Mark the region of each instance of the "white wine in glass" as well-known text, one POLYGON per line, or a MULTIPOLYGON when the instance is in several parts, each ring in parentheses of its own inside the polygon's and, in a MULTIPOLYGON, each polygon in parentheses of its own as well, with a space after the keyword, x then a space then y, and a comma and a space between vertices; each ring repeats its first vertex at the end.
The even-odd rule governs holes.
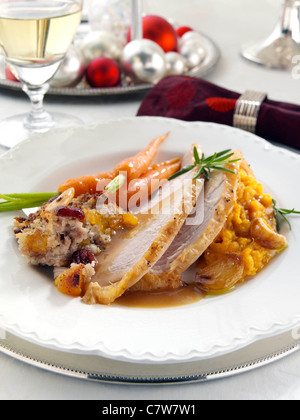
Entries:
MULTIPOLYGON (((24 129, 29 133, 44 132, 55 126, 64 125, 64 115, 61 119, 57 114, 54 119, 43 107, 43 98, 49 87, 49 82, 61 64, 73 40, 81 20, 82 6, 82 0, 0 0, 0 44, 7 63, 17 75, 32 104, 31 112, 25 118, 19 115, 18 119, 22 118, 24 129)), ((17 117, 13 117, 3 122, 10 126, 17 117)), ((13 145, 8 138, 7 148, 13 145)), ((10 134, 8 130, 7 137, 10 134)))

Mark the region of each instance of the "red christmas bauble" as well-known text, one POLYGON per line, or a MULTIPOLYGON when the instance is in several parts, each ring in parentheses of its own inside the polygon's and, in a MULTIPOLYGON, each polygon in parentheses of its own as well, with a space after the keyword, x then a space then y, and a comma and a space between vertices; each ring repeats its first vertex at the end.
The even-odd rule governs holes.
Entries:
POLYGON ((181 38, 184 34, 188 32, 193 31, 193 29, 187 26, 182 26, 178 28, 177 27, 176 33, 177 31, 178 36, 181 38))
POLYGON ((120 82, 121 76, 121 72, 120 68, 118 64, 115 60, 105 57, 100 57, 91 61, 88 66, 86 70, 86 79, 90 86, 95 87, 112 87, 117 86, 120 82))
MULTIPOLYGON (((153 15, 148 15, 143 17, 143 37, 147 39, 151 40, 155 42, 166 52, 177 51, 178 45, 178 36, 176 31, 174 27, 165 19, 159 16, 153 15)), ((129 29, 128 36, 128 42, 132 41, 131 40, 131 29, 129 29)))

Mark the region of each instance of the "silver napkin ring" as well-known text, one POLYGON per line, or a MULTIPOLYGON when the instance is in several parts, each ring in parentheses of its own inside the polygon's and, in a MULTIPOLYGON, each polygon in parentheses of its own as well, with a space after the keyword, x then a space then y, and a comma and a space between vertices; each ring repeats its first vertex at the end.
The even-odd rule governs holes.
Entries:
POLYGON ((236 104, 234 117, 234 121, 233 123, 234 127, 238 128, 255 133, 260 109, 262 104, 267 98, 268 94, 264 93, 252 91, 246 91, 238 100, 236 104))

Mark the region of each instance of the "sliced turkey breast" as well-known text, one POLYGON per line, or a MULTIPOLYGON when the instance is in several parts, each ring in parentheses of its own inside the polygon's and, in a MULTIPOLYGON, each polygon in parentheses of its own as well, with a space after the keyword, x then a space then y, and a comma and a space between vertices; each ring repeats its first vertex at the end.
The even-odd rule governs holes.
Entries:
POLYGON ((187 173, 163 185, 161 189, 150 202, 148 209, 143 208, 137 215, 139 221, 138 225, 129 232, 122 234, 112 242, 98 258, 96 273, 87 287, 83 300, 86 304, 111 304, 127 290, 138 282, 165 253, 194 207, 204 184, 203 180, 192 181, 196 174, 196 170, 187 173))
MULTIPOLYGON (((212 173, 210 181, 206 181, 203 193, 199 195, 196 206, 193 213, 186 221, 172 243, 162 257, 144 277, 141 281, 146 285, 148 290, 152 283, 152 290, 173 284, 178 287, 182 273, 188 269, 202 254, 215 239, 222 229, 233 207, 236 197, 236 193, 239 179, 238 170, 242 160, 239 161, 228 165, 227 168, 233 170, 234 174, 225 172, 215 171, 212 173)), ((242 159, 242 152, 236 151, 232 159, 242 159)))

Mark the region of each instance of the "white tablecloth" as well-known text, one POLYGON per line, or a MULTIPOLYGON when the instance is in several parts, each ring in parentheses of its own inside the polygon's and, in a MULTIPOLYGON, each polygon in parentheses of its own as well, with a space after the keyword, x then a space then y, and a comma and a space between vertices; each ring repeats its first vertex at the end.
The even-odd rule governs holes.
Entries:
MULTIPOLYGON (((59 375, 35 368, 0 353, 0 399, 63 399, 122 400, 161 399, 178 400, 191 399, 202 400, 233 399, 237 400, 262 399, 276 400, 281 399, 300 399, 300 353, 296 353, 275 363, 234 377, 206 383, 166 386, 145 386, 111 385, 88 382, 59 375)), ((267 70, 243 60, 239 54, 242 45, 256 39, 263 38, 270 33, 278 19, 280 0, 190 0, 186 2, 179 0, 147 0, 148 12, 173 18, 177 22, 191 26, 207 34, 220 46, 222 53, 221 64, 206 78, 212 82, 233 90, 243 92, 247 89, 266 91, 271 99, 292 102, 300 104, 299 86, 300 81, 293 78, 291 72, 267 70)), ((139 95, 131 98, 81 99, 47 97, 45 103, 49 111, 54 110, 78 115, 87 124, 112 118, 135 116, 143 96, 139 95)), ((27 112, 30 104, 24 94, 0 90, 0 119, 19 113, 27 112)))

